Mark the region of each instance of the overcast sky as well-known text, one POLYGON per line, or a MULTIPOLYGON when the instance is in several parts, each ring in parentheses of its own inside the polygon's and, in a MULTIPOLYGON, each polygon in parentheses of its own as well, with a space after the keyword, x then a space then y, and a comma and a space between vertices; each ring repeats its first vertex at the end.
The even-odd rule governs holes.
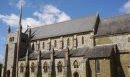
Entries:
POLYGON ((8 27, 10 25, 13 31, 17 30, 19 17, 20 9, 21 4, 23 7, 23 17, 22 22, 24 29, 25 30, 28 24, 29 25, 32 27, 35 27, 43 25, 49 24, 66 21, 69 20, 79 18, 84 16, 95 15, 98 11, 101 17, 101 18, 121 15, 126 13, 130 13, 130 1, 128 0, 1 0, 0 5, 0 62, 2 62, 4 56, 6 40, 5 41, 8 27))

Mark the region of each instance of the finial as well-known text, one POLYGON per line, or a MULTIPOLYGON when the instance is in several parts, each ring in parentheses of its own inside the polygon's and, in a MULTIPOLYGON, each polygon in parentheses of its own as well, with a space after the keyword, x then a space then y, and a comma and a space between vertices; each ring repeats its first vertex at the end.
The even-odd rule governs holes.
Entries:
POLYGON ((22 5, 21 7, 20 15, 19 24, 19 30, 22 31, 22 5))
POLYGON ((31 28, 28 24, 29 32, 30 37, 31 35, 31 28))
POLYGON ((9 34, 11 31, 11 29, 9 25, 8 32, 9 34))
POLYGON ((99 16, 99 12, 97 10, 96 16, 98 17, 99 16))

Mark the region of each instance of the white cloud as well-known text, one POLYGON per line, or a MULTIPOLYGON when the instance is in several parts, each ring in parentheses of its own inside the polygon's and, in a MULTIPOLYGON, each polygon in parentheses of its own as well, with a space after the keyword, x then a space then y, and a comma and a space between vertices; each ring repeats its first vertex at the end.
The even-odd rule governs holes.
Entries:
MULTIPOLYGON (((64 21, 69 20, 72 18, 69 16, 64 12, 55 7, 56 6, 51 5, 47 5, 43 7, 42 10, 43 11, 36 11, 33 13, 33 17, 35 18, 31 18, 29 17, 22 20, 23 27, 26 28, 26 25, 30 25, 31 27, 35 27, 44 25, 51 24, 59 22, 63 22, 64 21)), ((0 20, 1 20, 8 25, 10 25, 16 27, 18 25, 19 17, 19 16, 15 14, 5 15, 0 14, 0 20)))
POLYGON ((130 0, 128 0, 123 6, 121 9, 121 11, 123 11, 125 13, 130 13, 130 0))
MULTIPOLYGON (((5 15, 0 14, 0 20, 4 21, 2 22, 13 27, 18 27, 19 23, 19 16, 15 14, 5 15)), ((42 25, 42 23, 35 19, 31 18, 24 18, 26 19, 22 19, 22 23, 24 30, 28 24, 29 25, 33 27, 40 26, 41 23, 42 25)))
POLYGON ((25 26, 23 26, 25 29, 27 24, 28 25, 32 27, 36 27, 42 25, 42 22, 39 21, 33 18, 28 18, 24 19, 22 24, 25 26))
POLYGON ((25 0, 19 0, 18 4, 17 2, 17 6, 20 10, 21 6, 23 6, 26 4, 25 0))
POLYGON ((7 24, 7 25, 14 26, 18 25, 18 21, 19 17, 16 15, 15 14, 5 15, 0 14, 0 18, 3 22, 7 24))
POLYGON ((71 16, 69 16, 64 12, 55 7, 56 6, 51 5, 47 5, 41 9, 43 11, 39 12, 34 12, 34 16, 36 16, 41 23, 42 21, 42 24, 50 24, 64 21, 72 19, 69 17, 71 16))

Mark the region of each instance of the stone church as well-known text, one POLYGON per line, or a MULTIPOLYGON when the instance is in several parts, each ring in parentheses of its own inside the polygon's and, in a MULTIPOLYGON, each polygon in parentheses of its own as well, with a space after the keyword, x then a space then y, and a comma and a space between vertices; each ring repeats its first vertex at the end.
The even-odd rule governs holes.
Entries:
POLYGON ((22 14, 21 12, 19 23, 19 27, 17 32, 11 32, 10 26, 8 30, 7 39, 5 53, 5 59, 3 68, 2 73, 2 77, 130 77, 130 14, 126 14, 124 15, 106 18, 100 18, 99 14, 91 15, 93 16, 88 16, 77 19, 72 20, 53 24, 49 25, 32 28, 28 27, 28 29, 24 32, 22 31, 22 27, 21 20, 22 14))

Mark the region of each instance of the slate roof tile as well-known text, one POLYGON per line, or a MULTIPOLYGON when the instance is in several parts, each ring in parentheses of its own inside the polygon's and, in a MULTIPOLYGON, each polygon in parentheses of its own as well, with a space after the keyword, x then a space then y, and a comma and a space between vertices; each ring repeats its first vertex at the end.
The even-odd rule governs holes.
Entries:
POLYGON ((35 33, 35 36, 31 39, 33 40, 46 38, 58 36, 71 34, 75 33, 84 32, 92 31, 94 26, 95 26, 95 21, 96 23, 97 16, 96 15, 94 16, 89 16, 77 19, 67 21, 53 24, 49 25, 43 26, 32 28, 32 33, 35 33))
MULTIPOLYGON (((110 57, 111 56, 111 52, 113 52, 113 49, 115 45, 107 45, 103 46, 96 46, 93 48, 87 48, 85 47, 72 50, 68 51, 70 52, 70 57, 78 57, 91 58, 95 58, 110 57)), ((64 58, 64 52, 67 50, 63 50, 61 51, 55 51, 55 56, 54 54, 55 58, 64 58)), ((41 59, 50 59, 50 56, 51 52, 42 52, 41 55, 41 59)), ((38 52, 34 52, 30 54, 29 57, 30 60, 33 60, 38 58, 38 52)), ((25 60, 25 56, 24 58, 19 59, 21 60, 25 60)))
POLYGON ((102 19, 99 25, 96 36, 111 35, 125 33, 130 33, 130 13, 128 14, 124 14, 126 15, 112 17, 108 18, 102 19))

